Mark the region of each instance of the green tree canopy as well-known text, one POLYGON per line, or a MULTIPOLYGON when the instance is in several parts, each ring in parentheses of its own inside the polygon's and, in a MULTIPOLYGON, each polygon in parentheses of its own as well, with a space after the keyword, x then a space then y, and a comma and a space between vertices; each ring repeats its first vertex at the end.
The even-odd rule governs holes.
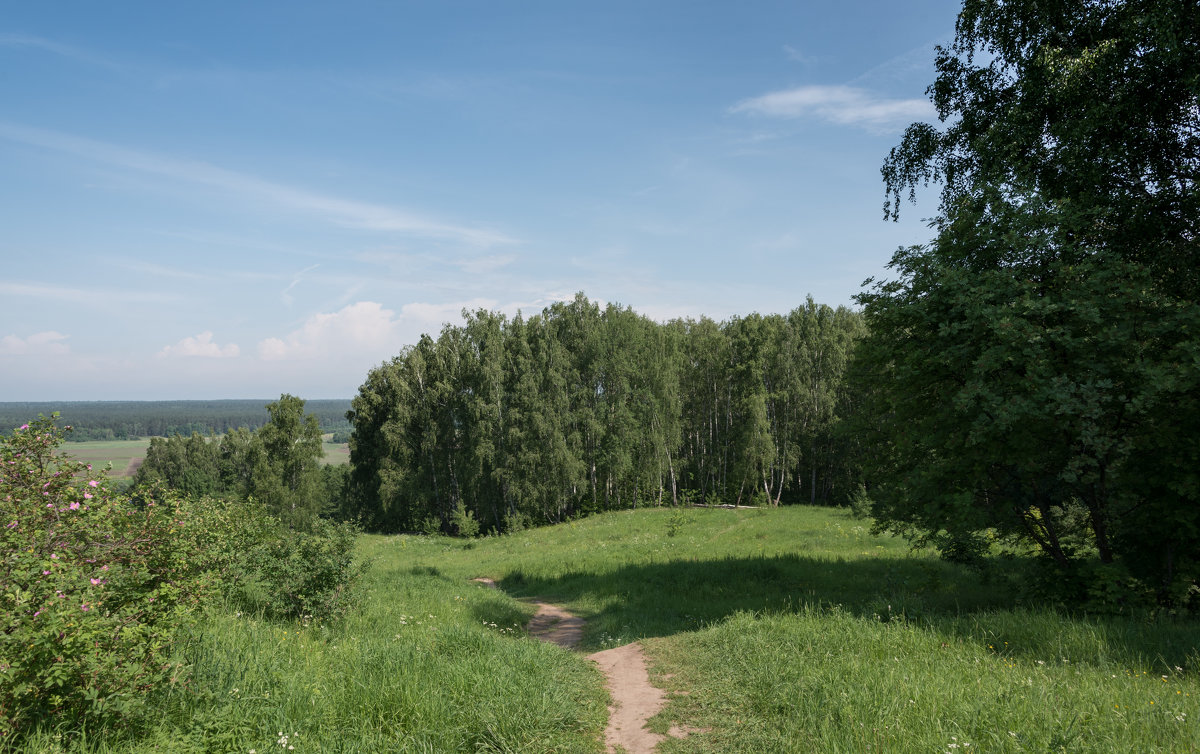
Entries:
POLYGON ((694 500, 831 502, 846 498, 860 483, 850 445, 834 443, 835 405, 849 346, 861 333, 861 317, 848 310, 808 304, 785 317, 752 315, 720 325, 707 319, 658 324, 618 304, 601 307, 581 294, 527 318, 486 312, 466 313, 463 327, 446 326, 436 340, 428 336, 370 373, 354 401, 348 508, 377 530, 459 530, 468 513, 485 529, 507 530, 600 511, 694 500))
POLYGON ((977 550, 984 530, 1035 545, 1068 574, 1091 558, 1132 571, 1166 600, 1185 600, 1200 574, 1200 459, 1195 438, 1200 427, 1200 311, 1196 304, 1200 192, 1200 4, 1177 1, 965 0, 953 46, 937 49, 938 78, 929 90, 945 128, 915 123, 884 164, 888 217, 897 216, 901 195, 933 180, 943 183, 934 243, 897 252, 890 265, 896 276, 860 294, 869 329, 855 367, 869 411, 877 519, 885 527, 923 537, 960 556, 977 550))
POLYGON ((305 400, 284 393, 278 401, 267 404, 270 420, 252 436, 249 447, 249 475, 246 494, 264 503, 269 511, 290 527, 305 525, 319 514, 326 501, 324 495, 325 488, 319 462, 323 455, 322 434, 315 416, 304 412, 305 400))

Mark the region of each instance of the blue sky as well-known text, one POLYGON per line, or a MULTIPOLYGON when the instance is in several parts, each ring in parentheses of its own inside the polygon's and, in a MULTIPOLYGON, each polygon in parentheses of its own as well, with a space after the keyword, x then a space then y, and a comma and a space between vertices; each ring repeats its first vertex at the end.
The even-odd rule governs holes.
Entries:
POLYGON ((656 319, 789 311, 810 295, 823 304, 849 304, 865 278, 882 276, 895 248, 927 240, 936 198, 932 189, 896 223, 883 222, 880 165, 908 122, 936 118, 923 90, 933 79, 933 46, 951 39, 958 4, 939 0, 825 3, 773 2, 226 2, 10 3, 0 26, 0 401, 276 397, 285 391, 308 398, 351 397, 371 369, 468 308, 531 313, 582 290, 592 299, 624 304, 656 319))

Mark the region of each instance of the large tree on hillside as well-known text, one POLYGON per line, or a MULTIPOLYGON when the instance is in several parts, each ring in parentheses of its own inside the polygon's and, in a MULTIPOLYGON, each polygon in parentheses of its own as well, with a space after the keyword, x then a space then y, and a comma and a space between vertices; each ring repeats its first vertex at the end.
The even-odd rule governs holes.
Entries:
POLYGON ((1185 598, 1200 577, 1200 306, 1200 6, 1193 0, 965 0, 953 45, 937 49, 938 78, 929 91, 945 127, 913 124, 882 167, 889 198, 884 212, 895 218, 903 195, 931 181, 943 184, 934 242, 897 252, 890 265, 896 276, 861 293, 870 332, 857 357, 862 394, 871 406, 876 514, 881 526, 930 539, 951 553, 970 554, 985 529, 1035 544, 1068 574, 1087 557, 1131 569, 1168 600, 1185 598))

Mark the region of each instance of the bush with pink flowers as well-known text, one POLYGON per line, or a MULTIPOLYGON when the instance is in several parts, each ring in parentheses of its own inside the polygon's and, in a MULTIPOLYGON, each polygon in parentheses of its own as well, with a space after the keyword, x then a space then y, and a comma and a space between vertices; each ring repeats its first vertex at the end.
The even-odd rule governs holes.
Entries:
POLYGON ((0 749, 13 742, 33 721, 72 718, 92 724, 123 724, 143 707, 149 692, 181 681, 180 668, 169 661, 173 639, 194 617, 195 610, 234 569, 238 550, 262 538, 262 523, 232 510, 232 505, 212 500, 188 500, 158 495, 135 501, 111 494, 104 474, 56 453, 63 431, 44 417, 0 438, 0 749))

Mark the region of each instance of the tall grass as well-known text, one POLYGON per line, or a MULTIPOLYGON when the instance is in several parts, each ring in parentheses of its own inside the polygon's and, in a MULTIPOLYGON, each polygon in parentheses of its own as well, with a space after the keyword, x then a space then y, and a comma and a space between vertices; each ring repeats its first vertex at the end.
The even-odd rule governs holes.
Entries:
POLYGON ((479 543, 444 540, 422 541, 414 562, 431 563, 460 578, 487 575, 513 594, 558 600, 588 620, 584 647, 601 648, 643 638, 659 680, 673 699, 655 723, 661 732, 674 722, 702 731, 661 746, 663 752, 1062 751, 1199 751, 1200 739, 1200 626, 1194 620, 1090 618, 1030 605, 1013 607, 1017 596, 969 571, 911 551, 902 539, 870 536, 866 524, 837 509, 794 508, 774 510, 628 511, 479 543))
POLYGON ((599 752, 607 701, 600 672, 580 656, 520 636, 531 609, 498 592, 408 563, 404 549, 378 538, 364 543, 364 557, 375 558, 360 613, 335 626, 312 623, 276 623, 228 610, 212 614, 177 653, 191 668, 187 680, 161 694, 162 717, 136 731, 88 731, 81 739, 47 724, 24 748, 29 751, 168 752, 513 752, 599 752))
POLYGON ((533 610, 515 597, 536 596, 559 602, 588 620, 585 650, 643 639, 656 681, 669 691, 669 705, 652 723, 661 731, 674 722, 696 729, 688 738, 664 742, 663 752, 858 752, 1083 751, 1192 752, 1200 750, 1200 627, 1193 619, 1092 619, 1028 605, 1014 608, 1014 596, 970 572, 909 549, 901 539, 870 536, 865 523, 834 509, 786 508, 775 510, 649 510, 613 513, 549 528, 475 540, 412 536, 363 537, 360 552, 373 562, 362 609, 339 625, 273 623, 232 612, 214 613, 178 652, 192 673, 161 695, 162 716, 138 731, 90 731, 80 740, 48 724, 29 744, 29 750, 232 752, 442 752, 468 751, 599 752, 607 702, 600 673, 580 655, 529 640, 520 629, 533 610), (489 590, 469 580, 483 575, 498 580, 503 591, 489 590))

